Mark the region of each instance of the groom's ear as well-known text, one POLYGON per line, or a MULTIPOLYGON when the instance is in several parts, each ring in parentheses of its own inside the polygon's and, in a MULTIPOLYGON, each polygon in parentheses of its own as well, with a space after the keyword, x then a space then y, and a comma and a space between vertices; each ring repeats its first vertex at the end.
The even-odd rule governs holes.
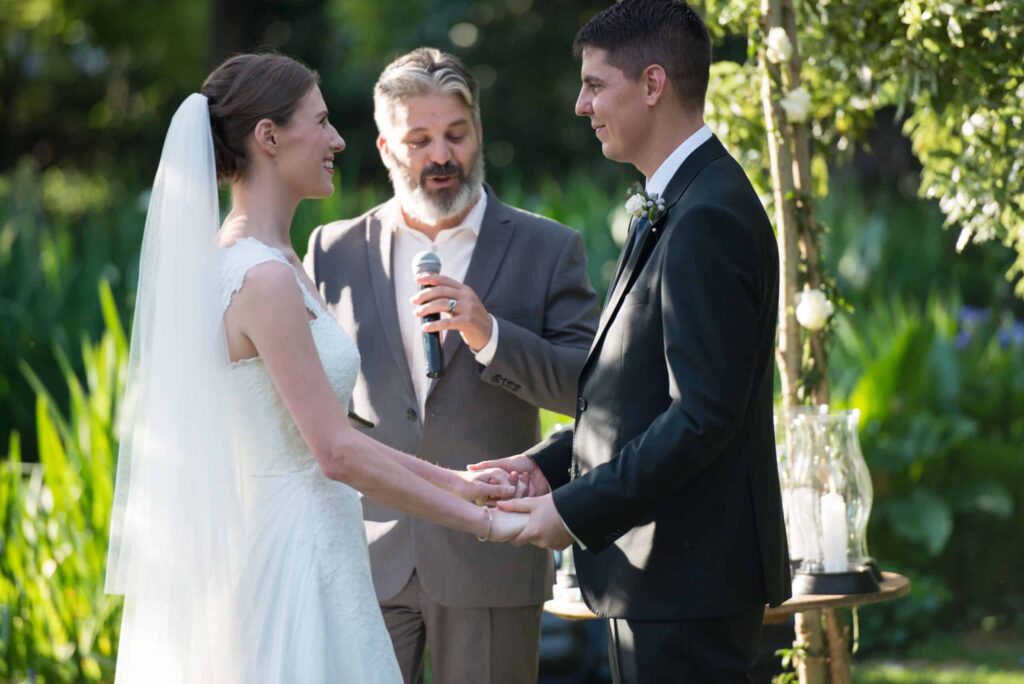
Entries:
POLYGON ((383 134, 379 134, 376 140, 376 146, 381 156, 382 160, 386 162, 388 151, 388 147, 386 138, 383 134))
POLYGON ((653 64, 645 68, 641 73, 640 80, 644 88, 644 95, 645 101, 648 106, 655 106, 666 93, 668 85, 668 78, 665 70, 661 65, 653 64))

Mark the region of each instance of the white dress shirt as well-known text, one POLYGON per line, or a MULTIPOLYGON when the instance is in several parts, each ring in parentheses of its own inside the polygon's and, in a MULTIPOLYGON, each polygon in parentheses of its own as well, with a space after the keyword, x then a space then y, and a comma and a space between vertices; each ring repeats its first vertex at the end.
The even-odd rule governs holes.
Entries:
MULTIPOLYGON (((687 158, 701 145, 713 136, 707 125, 703 126, 683 141, 662 163, 652 176, 646 180, 645 189, 648 195, 658 194, 659 196, 663 195, 668 184, 687 158)), ((582 543, 563 521, 563 525, 581 549, 586 550, 586 545, 582 543)))
MULTIPOLYGON (((437 254, 441 262, 441 274, 463 283, 475 248, 487 205, 486 192, 481 188, 478 200, 459 226, 443 230, 432 240, 422 232, 408 226, 397 201, 392 203, 394 232, 393 237, 393 276, 397 314, 403 345, 419 408, 419 419, 423 420, 426 397, 431 381, 426 376, 426 365, 422 342, 422 319, 414 315, 410 299, 419 291, 412 265, 415 255, 421 251, 428 250, 437 254)), ((492 315, 492 336, 483 348, 474 352, 477 362, 486 366, 493 358, 498 342, 498 324, 492 315)))
POLYGON ((679 145, 662 163, 652 176, 646 180, 645 189, 649 195, 654 194, 663 195, 670 181, 684 162, 695 150, 712 137, 712 133, 706 124, 692 134, 679 145))

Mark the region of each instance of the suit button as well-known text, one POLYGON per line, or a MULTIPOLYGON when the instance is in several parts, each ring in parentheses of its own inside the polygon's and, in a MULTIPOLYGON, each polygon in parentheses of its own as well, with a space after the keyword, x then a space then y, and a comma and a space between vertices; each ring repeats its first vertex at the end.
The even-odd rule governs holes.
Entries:
POLYGON ((586 399, 582 396, 578 398, 577 408, 580 413, 586 412, 588 404, 586 399))
POLYGON ((406 413, 406 416, 409 421, 416 421, 417 419, 417 415, 416 411, 412 409, 408 409, 406 413))

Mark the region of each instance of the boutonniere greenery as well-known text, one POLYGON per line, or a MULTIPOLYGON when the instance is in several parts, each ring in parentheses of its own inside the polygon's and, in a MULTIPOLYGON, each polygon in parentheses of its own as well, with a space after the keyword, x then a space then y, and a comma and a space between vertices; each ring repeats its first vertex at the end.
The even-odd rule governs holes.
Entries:
POLYGON ((648 195, 639 181, 635 181, 627 193, 627 199, 625 207, 628 214, 638 217, 646 217, 653 225, 665 212, 665 200, 656 193, 648 195))

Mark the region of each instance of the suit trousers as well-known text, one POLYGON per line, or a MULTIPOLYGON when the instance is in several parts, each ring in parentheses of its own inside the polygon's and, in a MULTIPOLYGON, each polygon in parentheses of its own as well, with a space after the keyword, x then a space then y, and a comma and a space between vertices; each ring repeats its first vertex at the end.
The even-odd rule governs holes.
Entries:
POLYGON ((624 619, 608 620, 610 665, 614 684, 734 684, 751 682, 749 675, 757 655, 764 613, 764 607, 729 616, 673 621, 651 621, 624 619))
POLYGON ((538 681, 539 637, 542 606, 483 608, 446 607, 432 600, 422 588, 415 571, 406 586, 394 597, 381 603, 384 619, 393 643, 405 684, 423 684, 425 647, 428 643, 434 684, 526 684, 538 681))

